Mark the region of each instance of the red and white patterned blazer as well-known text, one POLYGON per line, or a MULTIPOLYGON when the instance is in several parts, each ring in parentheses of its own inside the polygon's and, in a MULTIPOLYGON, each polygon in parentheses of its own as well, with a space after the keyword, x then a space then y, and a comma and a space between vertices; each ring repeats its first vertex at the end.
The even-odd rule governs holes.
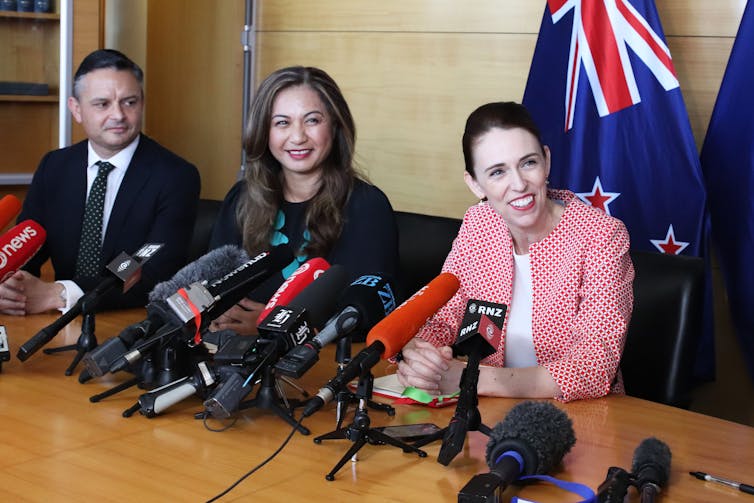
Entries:
MULTIPOLYGON (((629 255, 629 236, 623 222, 583 203, 571 192, 549 190, 548 198, 564 201, 566 205, 560 221, 547 237, 529 247, 533 291, 532 326, 534 347, 538 364, 548 369, 562 392, 556 399, 566 401, 604 396, 610 392, 624 392, 618 369, 632 310, 634 269, 629 255)), ((424 325, 417 335, 437 346, 450 345, 456 338, 468 298, 511 305, 514 264, 512 238, 502 217, 488 203, 479 203, 468 210, 443 268, 458 277, 461 287, 451 300, 424 325)), ((505 339, 503 335, 497 351, 482 363, 504 367, 505 339)), ((506 313, 503 331, 505 335, 509 318, 506 313)))

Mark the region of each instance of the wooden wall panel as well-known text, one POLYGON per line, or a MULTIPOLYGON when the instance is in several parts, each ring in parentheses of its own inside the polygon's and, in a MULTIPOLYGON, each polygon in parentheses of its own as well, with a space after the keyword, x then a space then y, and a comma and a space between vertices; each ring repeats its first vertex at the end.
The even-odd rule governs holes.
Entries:
POLYGON ((258 45, 261 56, 258 74, 262 78, 278 67, 296 64, 322 67, 339 83, 353 113, 357 126, 357 152, 360 166, 373 182, 388 192, 397 209, 432 213, 436 213, 439 205, 445 214, 460 215, 475 200, 462 181, 463 166, 460 145, 460 138, 466 116, 478 104, 495 100, 521 100, 525 81, 498 77, 509 71, 518 74, 527 72, 536 39, 535 35, 408 33, 285 33, 260 33, 258 45), (481 66, 488 77, 471 82, 468 77, 478 73, 481 66), (465 54, 476 54, 475 58, 466 58, 465 54))
MULTIPOLYGON (((384 0, 380 2, 321 0, 316 9, 295 0, 258 1, 257 80, 279 67, 295 64, 319 66, 329 72, 341 86, 353 110, 358 130, 357 150, 365 172, 386 192, 397 209, 458 217, 473 200, 461 179, 460 133, 467 115, 477 106, 491 100, 521 100, 545 3, 526 0, 459 2, 452 0, 384 0)), ((697 145, 701 145, 744 6, 745 0, 657 0, 658 10, 676 66, 697 145)))
MULTIPOLYGON (((104 0, 73 0, 73 29, 72 78, 84 57, 93 51, 104 47, 104 0)), ((71 132, 72 144, 86 138, 83 128, 71 118, 72 127, 71 132)))
POLYGON ((147 63, 145 71, 147 75, 145 131, 159 142, 196 165, 202 176, 202 197, 222 198, 234 181, 240 167, 241 141, 242 48, 240 44, 240 36, 244 19, 243 0, 215 2, 190 2, 190 9, 184 0, 157 0, 148 2, 147 33, 147 63))
POLYGON ((527 32, 534 33, 538 31, 544 10, 545 2, 526 0, 475 0, 468 2, 453 0, 349 0, 318 0, 314 9, 310 3, 297 0, 259 0, 258 22, 262 31, 311 31, 400 32, 407 31, 473 33, 516 33, 527 32))

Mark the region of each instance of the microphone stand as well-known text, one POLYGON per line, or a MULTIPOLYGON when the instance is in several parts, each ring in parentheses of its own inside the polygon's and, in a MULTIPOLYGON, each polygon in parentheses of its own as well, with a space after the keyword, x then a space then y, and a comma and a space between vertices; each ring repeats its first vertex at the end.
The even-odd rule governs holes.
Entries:
POLYGON ((274 366, 269 364, 265 364, 259 389, 256 396, 250 400, 244 401, 239 404, 238 411, 253 408, 267 409, 286 421, 289 425, 297 427, 298 431, 304 435, 310 435, 310 430, 297 422, 293 417, 291 410, 302 405, 301 401, 296 399, 287 399, 281 392, 277 385, 276 379, 274 375, 274 366))
POLYGON ((368 442, 374 445, 387 444, 401 449, 406 453, 413 452, 423 458, 427 456, 425 451, 390 436, 376 429, 370 427, 370 419, 368 413, 368 403, 371 398, 373 386, 373 376, 370 370, 366 370, 360 377, 355 396, 359 401, 352 424, 344 428, 339 428, 331 432, 314 438, 315 444, 320 444, 323 440, 334 439, 348 439, 354 443, 325 477, 327 481, 333 481, 337 472, 349 459, 356 461, 356 453, 368 442))
MULTIPOLYGON (((336 400, 336 430, 341 428, 344 419, 348 409, 349 404, 353 403, 359 405, 360 398, 346 387, 341 391, 337 393, 336 400)), ((352 343, 350 337, 342 337, 336 341, 336 354, 335 359, 338 367, 339 374, 345 366, 351 361, 351 349, 352 343)), ((366 406, 370 408, 387 413, 392 418, 395 414, 395 410, 391 405, 375 402, 371 398, 367 398, 366 406)))
POLYGON ((92 309, 82 308, 83 317, 81 333, 76 343, 59 347, 42 349, 44 354, 52 354, 70 351, 76 351, 76 354, 68 368, 64 371, 66 376, 70 376, 85 354, 97 347, 98 343, 95 333, 95 315, 92 309))
POLYGON ((417 448, 443 437, 443 442, 438 457, 438 462, 447 466, 462 449, 468 431, 479 431, 489 437, 492 428, 482 423, 478 405, 478 395, 477 388, 479 376, 480 352, 478 343, 470 352, 467 365, 461 374, 459 399, 456 405, 456 410, 447 427, 418 441, 413 444, 417 448))

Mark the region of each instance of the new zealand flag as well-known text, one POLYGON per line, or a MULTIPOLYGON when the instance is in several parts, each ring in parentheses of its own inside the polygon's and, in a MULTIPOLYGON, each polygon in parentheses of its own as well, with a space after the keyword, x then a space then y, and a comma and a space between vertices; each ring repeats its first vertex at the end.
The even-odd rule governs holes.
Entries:
POLYGON ((754 246, 754 94, 750 88, 754 78, 754 2, 747 3, 716 102, 702 150, 701 160, 709 194, 709 204, 712 222, 712 236, 719 258, 728 293, 733 321, 739 336, 751 375, 754 376, 754 268, 752 257, 754 246))
MULTIPOLYGON (((666 44, 654 2, 649 0, 548 0, 542 22, 523 101, 541 129, 543 140, 552 151, 551 187, 571 189, 584 201, 622 220, 628 228, 633 249, 699 256, 705 256, 707 219, 705 207, 706 194, 698 155, 670 52, 666 44)), ((709 378, 714 371, 711 330, 707 330, 702 344, 707 361, 699 362, 696 375, 709 378)), ((708 307, 707 326, 711 326, 711 311, 708 307)))

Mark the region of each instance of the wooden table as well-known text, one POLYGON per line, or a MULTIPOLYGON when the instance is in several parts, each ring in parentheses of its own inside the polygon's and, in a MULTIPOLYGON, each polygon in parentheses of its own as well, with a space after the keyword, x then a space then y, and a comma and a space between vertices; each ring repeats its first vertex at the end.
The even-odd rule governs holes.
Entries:
MULTIPOLYGON (((124 419, 120 413, 134 403, 142 390, 131 388, 100 403, 90 403, 88 397, 124 380, 128 375, 109 376, 81 385, 75 376, 62 375, 74 354, 45 355, 40 351, 23 363, 14 358, 19 346, 56 318, 50 314, 23 318, 1 317, 8 333, 12 356, 0 376, 0 501, 159 501, 204 501, 216 495, 276 450, 292 428, 266 411, 246 410, 231 429, 221 432, 208 431, 192 414, 202 409, 199 399, 185 400, 159 417, 148 419, 138 414, 124 419)), ((687 472, 699 470, 740 481, 754 483, 754 428, 629 397, 613 396, 604 399, 558 404, 572 419, 578 441, 554 476, 598 487, 609 466, 631 467, 633 451, 642 439, 654 435, 669 444, 673 455, 670 482, 658 501, 692 502, 735 501, 754 503, 754 497, 719 485, 694 479, 687 472)), ((359 453, 359 462, 346 464, 329 483, 324 477, 352 444, 345 439, 314 445, 311 437, 333 430, 335 423, 332 405, 304 421, 313 436, 296 435, 275 459, 228 494, 220 501, 318 501, 381 502, 456 501, 458 491, 475 473, 488 471, 483 457, 488 437, 471 431, 464 449, 447 468, 436 462, 440 441, 426 446, 427 459, 390 447, 367 444, 359 453)), ((455 410, 397 405, 395 418, 376 411, 369 412, 373 426, 432 422, 445 427, 455 410)), ((96 332, 100 342, 117 334, 125 325, 144 318, 141 309, 97 315, 96 332)), ((542 483, 524 488, 509 488, 503 498, 507 502, 514 493, 543 503, 577 501, 578 497, 542 483)), ((482 398, 479 407, 484 423, 494 427, 519 400, 482 398)), ((317 391, 335 372, 330 349, 301 382, 310 392, 317 391)), ((68 325, 47 347, 75 342, 80 332, 80 318, 68 325)), ((386 372, 380 364, 374 374, 386 372)), ((631 501, 639 501, 632 490, 631 501)))

